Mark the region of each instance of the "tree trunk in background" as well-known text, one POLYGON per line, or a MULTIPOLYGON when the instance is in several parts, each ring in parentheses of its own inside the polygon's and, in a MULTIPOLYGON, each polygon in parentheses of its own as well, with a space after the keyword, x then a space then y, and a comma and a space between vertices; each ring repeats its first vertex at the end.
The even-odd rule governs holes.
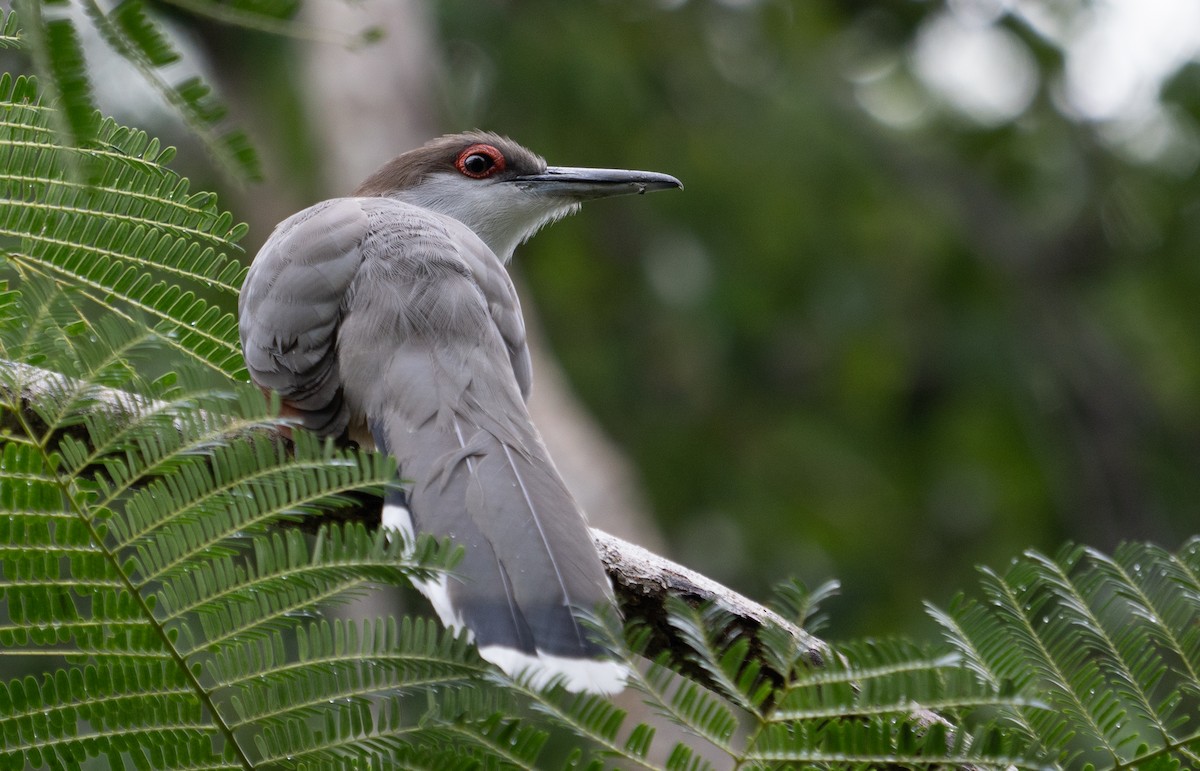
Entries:
MULTIPOLYGON (((428 4, 411 0, 368 0, 356 3, 309 3, 304 6, 305 22, 321 29, 357 30, 376 25, 385 32, 382 42, 355 50, 322 43, 301 43, 309 115, 329 196, 347 193, 384 162, 440 133, 435 94, 440 67, 436 32, 428 4)), ((530 333, 530 346, 534 362, 534 386, 529 408, 562 475, 587 514, 591 525, 655 551, 661 550, 662 541, 629 464, 579 402, 543 343, 528 291, 520 294, 530 333)))
POLYGON ((302 64, 309 120, 323 164, 320 170, 330 196, 347 194, 386 160, 427 140, 439 131, 433 84, 438 68, 439 55, 431 15, 426 3, 414 0, 365 0, 353 3, 309 2, 303 6, 302 21, 317 29, 349 31, 378 27, 384 36, 381 42, 352 49, 321 42, 298 42, 302 64))
POLYGON ((547 348, 528 293, 521 294, 534 366, 534 386, 528 405, 534 421, 541 431, 553 459, 568 486, 587 514, 590 525, 658 553, 664 553, 663 538, 651 516, 634 468, 611 441, 571 390, 563 372, 547 348))

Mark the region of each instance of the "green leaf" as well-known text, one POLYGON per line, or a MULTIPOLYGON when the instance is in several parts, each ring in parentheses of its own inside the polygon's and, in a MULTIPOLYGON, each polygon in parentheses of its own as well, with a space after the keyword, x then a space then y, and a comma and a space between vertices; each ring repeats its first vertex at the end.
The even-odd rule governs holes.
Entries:
POLYGON ((85 151, 95 175, 94 187, 77 181, 69 170, 82 151, 59 143, 49 124, 56 111, 37 103, 30 80, 5 78, 0 84, 0 107, 9 116, 0 128, 0 195, 7 203, 0 210, 0 235, 15 241, 5 258, 18 270, 69 285, 79 298, 137 321, 171 347, 228 377, 243 371, 234 315, 204 297, 215 292, 233 298, 246 270, 226 254, 237 249, 234 238, 245 230, 233 227, 231 216, 217 208, 211 196, 199 201, 189 194, 188 182, 161 165, 163 150, 143 133, 120 127, 110 120, 100 122, 94 148, 85 151))
POLYGON ((96 135, 99 119, 92 96, 82 49, 73 21, 51 6, 44 7, 35 0, 19 0, 16 8, 6 19, 6 29, 13 23, 12 14, 17 12, 29 23, 21 23, 21 39, 32 52, 36 68, 44 76, 48 92, 57 109, 51 113, 55 127, 62 134, 66 147, 80 148, 91 142, 96 135), (46 12, 54 14, 47 19, 46 12))
POLYGON ((1062 763, 1079 764, 1081 758, 1104 768, 1116 764, 1140 768, 1196 763, 1200 735, 1196 719, 1200 683, 1196 676, 1197 633, 1194 620, 1200 616, 1197 570, 1187 561, 1195 548, 1193 541, 1177 556, 1149 544, 1125 544, 1111 557, 1093 549, 1065 548, 1055 560, 1031 551, 1002 574, 984 571, 985 604, 958 597, 947 611, 932 610, 950 642, 973 670, 988 682, 1012 684, 1023 692, 1036 693, 1045 706, 1012 704, 1001 711, 1021 735, 1055 753, 1062 763))
POLYGON ((20 48, 24 46, 18 17, 15 11, 10 10, 6 13, 0 13, 0 49, 13 49, 20 48))

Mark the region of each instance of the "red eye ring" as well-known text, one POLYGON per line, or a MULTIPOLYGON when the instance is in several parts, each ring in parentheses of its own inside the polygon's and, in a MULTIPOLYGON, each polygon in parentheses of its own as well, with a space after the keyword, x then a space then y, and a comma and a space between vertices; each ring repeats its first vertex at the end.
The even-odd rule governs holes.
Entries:
POLYGON ((461 151, 455 162, 456 169, 465 176, 476 179, 485 178, 505 169, 506 163, 504 156, 496 147, 486 144, 473 144, 461 151))

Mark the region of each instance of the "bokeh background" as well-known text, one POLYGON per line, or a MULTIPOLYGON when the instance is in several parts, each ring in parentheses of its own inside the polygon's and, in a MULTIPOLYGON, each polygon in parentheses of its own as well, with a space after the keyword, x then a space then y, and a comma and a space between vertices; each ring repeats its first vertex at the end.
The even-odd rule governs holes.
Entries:
POLYGON ((843 582, 828 636, 928 631, 920 600, 941 604, 972 583, 976 564, 999 566, 1028 546, 1050 551, 1069 539, 1109 549, 1123 539, 1150 539, 1171 547, 1198 531, 1200 436, 1200 69, 1200 5, 1191 0, 875 0, 607 0, 591 2, 473 0, 326 2, 301 8, 300 21, 322 33, 284 36, 232 28, 165 5, 156 7, 247 126, 264 158, 266 182, 242 187, 221 178, 168 112, 140 99, 129 73, 100 75, 96 90, 106 110, 182 145, 180 165, 252 225, 248 257, 281 217, 314 201, 346 192, 375 165, 439 132, 481 127, 507 133, 558 164, 657 169, 681 177, 686 191, 596 203, 519 249, 516 266, 530 315, 551 350, 534 377, 547 416, 586 438, 569 466, 595 521, 620 508, 620 532, 760 600, 784 577, 843 582), (338 43, 373 25, 385 32, 381 42, 348 50, 338 43))

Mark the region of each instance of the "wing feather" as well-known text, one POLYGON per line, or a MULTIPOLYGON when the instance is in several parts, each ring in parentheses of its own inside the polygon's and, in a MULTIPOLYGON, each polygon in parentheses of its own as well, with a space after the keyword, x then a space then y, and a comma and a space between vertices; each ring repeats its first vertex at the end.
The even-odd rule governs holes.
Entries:
POLYGON ((361 244, 367 233, 368 217, 354 199, 334 199, 306 209, 281 223, 259 252, 251 266, 239 298, 239 328, 245 360, 253 381, 262 387, 279 393, 290 412, 297 414, 305 426, 322 434, 339 435, 346 430, 350 415, 342 397, 337 355, 337 336, 349 290, 361 263, 361 244))

